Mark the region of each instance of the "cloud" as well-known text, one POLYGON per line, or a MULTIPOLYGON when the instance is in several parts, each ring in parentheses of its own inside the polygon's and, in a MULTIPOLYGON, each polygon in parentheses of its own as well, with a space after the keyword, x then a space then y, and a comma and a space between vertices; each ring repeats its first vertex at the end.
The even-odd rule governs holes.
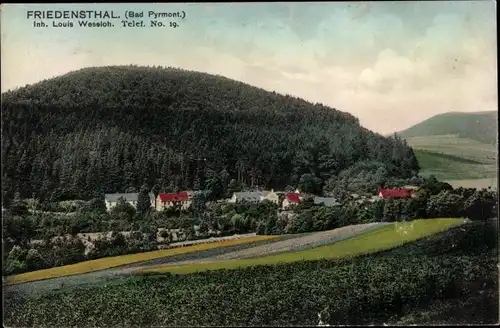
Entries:
POLYGON ((253 5, 237 6, 216 5, 213 9, 201 8, 199 12, 190 7, 189 18, 180 29, 168 32, 124 34, 117 30, 96 33, 90 32, 65 36, 76 40, 63 43, 48 39, 38 40, 14 33, 9 34, 7 42, 2 37, 2 88, 24 85, 87 66, 127 64, 174 66, 221 75, 269 90, 294 95, 312 102, 319 102, 356 115, 364 126, 384 134, 403 129, 430 116, 447 111, 471 111, 497 109, 496 24, 489 17, 470 10, 440 12, 428 3, 422 6, 417 17, 414 10, 400 3, 398 8, 407 8, 404 15, 395 9, 384 11, 382 5, 348 6, 344 4, 320 5, 299 4, 292 6, 293 10, 253 5), (136 43, 126 42, 127 38, 135 39, 136 43))
POLYGON ((419 89, 428 84, 431 76, 431 72, 426 62, 419 62, 403 56, 399 55, 394 51, 390 49, 385 49, 378 55, 378 59, 373 67, 367 68, 362 71, 359 77, 359 81, 362 87, 370 88, 382 93, 390 93, 396 89, 400 92, 405 90, 411 92, 419 89))

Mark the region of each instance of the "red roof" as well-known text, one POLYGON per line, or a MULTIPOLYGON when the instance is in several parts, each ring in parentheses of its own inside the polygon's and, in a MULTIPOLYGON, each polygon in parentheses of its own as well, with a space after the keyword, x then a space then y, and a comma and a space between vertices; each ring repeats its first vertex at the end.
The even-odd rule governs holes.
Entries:
POLYGON ((383 198, 395 198, 397 197, 402 198, 411 197, 411 192, 407 189, 402 188, 382 189, 382 187, 379 191, 379 195, 383 198))
POLYGON ((188 192, 182 192, 178 193, 160 193, 159 195, 161 202, 168 202, 183 201, 187 201, 189 200, 189 196, 188 192))
POLYGON ((300 204, 300 199, 299 194, 295 193, 287 193, 286 195, 286 199, 290 202, 297 204, 300 204))

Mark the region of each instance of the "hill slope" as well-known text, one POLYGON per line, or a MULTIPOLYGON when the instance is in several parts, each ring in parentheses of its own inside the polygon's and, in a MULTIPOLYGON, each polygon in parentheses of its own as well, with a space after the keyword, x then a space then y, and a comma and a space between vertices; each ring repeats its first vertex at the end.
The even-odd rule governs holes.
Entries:
POLYGON ((496 162, 497 154, 497 110, 487 112, 465 113, 452 112, 435 116, 399 133, 415 150, 419 164, 422 169, 421 174, 427 176, 432 174, 443 180, 453 180, 453 185, 482 188, 491 185, 495 185, 494 180, 497 174, 497 166, 496 162))
POLYGON ((441 135, 457 135, 458 138, 466 138, 478 141, 487 144, 495 145, 497 141, 498 119, 498 111, 487 111, 483 112, 466 113, 458 112, 454 112, 446 113, 434 116, 403 131, 398 134, 405 138, 434 136, 441 135))
POLYGON ((58 199, 94 197, 101 192, 124 192, 132 187, 137 190, 143 183, 158 185, 160 189, 197 188, 205 184, 218 194, 235 186, 228 183, 232 178, 241 183, 276 188, 296 183, 301 174, 310 172, 324 180, 359 161, 374 160, 384 163, 394 177, 409 177, 418 170, 418 164, 411 148, 397 138, 386 138, 362 128, 354 116, 319 104, 312 104, 303 100, 270 92, 219 76, 174 69, 116 66, 84 69, 3 94, 2 111, 2 188, 3 200, 11 199, 16 191, 22 196, 58 199))

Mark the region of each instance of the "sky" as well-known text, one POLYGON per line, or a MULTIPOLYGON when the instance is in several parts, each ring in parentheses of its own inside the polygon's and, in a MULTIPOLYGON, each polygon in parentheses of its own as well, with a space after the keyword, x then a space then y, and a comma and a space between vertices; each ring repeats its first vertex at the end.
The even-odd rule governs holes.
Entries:
MULTIPOLYGON (((1 5, 1 92, 86 67, 129 64, 169 66, 221 75, 268 90, 299 97, 314 103, 320 103, 357 116, 364 127, 382 134, 397 132, 437 114, 453 111, 474 111, 498 110, 496 28, 496 1, 405 1, 398 2, 267 3, 143 4, 62 4, 1 5), (50 27, 34 28, 32 19, 27 19, 27 10, 112 10, 122 18, 113 21, 113 28, 54 28, 51 19, 42 20, 50 27), (149 26, 148 12, 185 12, 184 18, 158 20, 178 23, 178 28, 120 28, 126 11, 144 12, 144 23, 149 26)), ((69 19, 76 25, 79 19, 69 19)))

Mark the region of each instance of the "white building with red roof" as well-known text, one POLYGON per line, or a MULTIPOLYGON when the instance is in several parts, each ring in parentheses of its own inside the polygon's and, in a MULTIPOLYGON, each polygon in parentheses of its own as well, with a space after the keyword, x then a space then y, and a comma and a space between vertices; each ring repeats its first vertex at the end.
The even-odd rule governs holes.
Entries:
POLYGON ((185 192, 173 193, 159 193, 156 199, 156 209, 159 211, 163 210, 167 208, 173 207, 177 205, 183 210, 185 210, 189 208, 192 202, 192 196, 190 192, 184 191, 185 192))
POLYGON ((394 198, 409 198, 413 195, 412 194, 409 189, 401 188, 380 188, 379 191, 379 197, 383 199, 394 198))
POLYGON ((298 193, 288 193, 285 195, 285 199, 283 201, 282 205, 282 209, 288 209, 292 206, 295 206, 300 204, 302 200, 303 197, 298 193))

